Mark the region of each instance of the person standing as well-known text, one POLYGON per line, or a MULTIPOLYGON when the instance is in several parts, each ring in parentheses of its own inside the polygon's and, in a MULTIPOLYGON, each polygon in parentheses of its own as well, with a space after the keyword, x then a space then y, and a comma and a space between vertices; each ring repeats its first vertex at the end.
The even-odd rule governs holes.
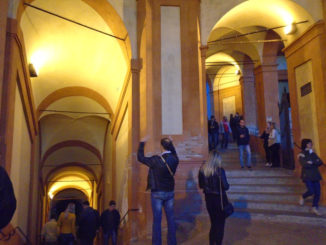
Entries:
POLYGON ((275 125, 276 125, 273 121, 271 124, 269 137, 268 140, 268 145, 271 156, 271 163, 270 167, 280 167, 280 158, 279 154, 280 144, 280 135, 275 125))
POLYGON ((247 127, 245 125, 245 121, 242 119, 241 119, 237 128, 237 143, 239 148, 240 158, 240 162, 241 168, 244 168, 244 158, 243 160, 244 151, 246 151, 247 155, 247 160, 246 164, 247 168, 251 169, 251 152, 249 143, 250 139, 249 131, 247 127))
POLYGON ((217 148, 219 141, 219 126, 213 114, 208 122, 208 128, 209 146, 209 150, 212 150, 217 148))
POLYGON ((221 149, 227 149, 228 145, 229 134, 232 132, 231 128, 227 120, 227 117, 224 116, 220 126, 222 135, 223 136, 222 138, 221 149))
POLYGON ((302 152, 298 154, 298 158, 300 163, 302 167, 301 177, 302 181, 306 184, 307 190, 302 196, 300 196, 299 204, 303 206, 305 198, 313 195, 312 212, 317 215, 321 215, 318 209, 320 197, 321 190, 320 186, 320 182, 322 178, 318 168, 323 164, 322 160, 318 156, 316 153, 314 153, 312 148, 313 144, 311 139, 302 139, 301 146, 302 152))
POLYGON ((263 139, 263 145, 265 152, 266 159, 266 163, 265 166, 267 167, 271 167, 272 165, 271 161, 270 150, 268 146, 268 142, 270 131, 270 122, 267 122, 266 127, 266 128, 262 134, 260 136, 261 139, 263 139))
POLYGON ((217 151, 212 151, 209 156, 208 160, 200 169, 198 177, 199 186, 203 191, 205 195, 206 207, 210 217, 211 225, 209 236, 209 245, 221 245, 222 243, 224 234, 225 218, 223 211, 222 202, 224 207, 228 202, 226 191, 230 188, 225 174, 225 170, 221 166, 221 159, 217 151), (221 200, 221 195, 222 197, 223 200, 221 200), (219 192, 222 191, 222 193, 219 192))
POLYGON ((50 219, 43 227, 42 230, 42 240, 43 240, 45 245, 57 245, 57 223, 54 214, 51 214, 50 219))
POLYGON ((104 211, 101 215, 101 218, 100 218, 103 235, 103 245, 109 245, 109 241, 111 237, 112 240, 112 245, 117 245, 118 227, 119 229, 120 219, 120 215, 118 211, 116 209, 116 202, 112 199, 109 203, 109 208, 104 211))
POLYGON ((147 190, 151 189, 151 200, 153 216, 152 237, 152 245, 162 245, 161 231, 162 209, 164 206, 168 226, 167 243, 169 245, 177 245, 176 236, 176 227, 174 213, 174 188, 175 184, 174 177, 179 161, 178 157, 171 139, 167 138, 162 138, 161 141, 162 154, 149 157, 144 156, 145 139, 141 140, 138 150, 138 156, 137 154, 138 161, 149 167, 147 182, 147 190))
POLYGON ((84 200, 83 205, 83 210, 78 221, 79 228, 78 231, 78 236, 80 240, 80 245, 93 245, 93 242, 100 225, 100 220, 99 213, 95 210, 89 206, 89 202, 84 200))
POLYGON ((57 229, 59 236, 59 244, 62 245, 73 245, 76 238, 76 230, 75 226, 76 222, 75 209, 75 204, 70 202, 67 206, 66 210, 59 215, 59 218, 57 224, 57 229))

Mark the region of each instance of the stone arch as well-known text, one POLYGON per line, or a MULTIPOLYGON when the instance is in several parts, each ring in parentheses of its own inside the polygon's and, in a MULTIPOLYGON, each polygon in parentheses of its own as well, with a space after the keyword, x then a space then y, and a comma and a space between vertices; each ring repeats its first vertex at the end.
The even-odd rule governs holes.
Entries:
POLYGON ((41 167, 42 167, 47 158, 53 153, 58 150, 65 147, 69 147, 74 146, 83 148, 88 151, 92 152, 95 156, 96 155, 100 162, 104 161, 103 160, 101 154, 99 150, 93 146, 85 142, 78 140, 70 140, 62 142, 61 142, 54 145, 49 148, 45 153, 42 159, 41 163, 41 167))
POLYGON ((113 111, 106 99, 100 94, 97 92, 91 89, 84 87, 64 87, 66 88, 59 89, 53 92, 46 97, 40 104, 37 109, 37 118, 40 118, 43 109, 44 111, 49 105, 58 100, 62 98, 73 96, 84 96, 89 98, 95 101, 101 105, 110 115, 112 118, 113 114, 113 111))

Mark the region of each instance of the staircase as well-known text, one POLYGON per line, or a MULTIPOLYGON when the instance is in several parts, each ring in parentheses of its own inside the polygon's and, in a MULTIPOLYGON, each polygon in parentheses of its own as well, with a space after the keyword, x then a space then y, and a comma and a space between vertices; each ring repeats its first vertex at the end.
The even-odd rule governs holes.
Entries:
MULTIPOLYGON (((222 165, 225 170, 230 187, 229 191, 227 192, 229 199, 233 204, 235 208, 235 212, 228 220, 228 222, 234 222, 236 227, 237 222, 266 222, 279 224, 285 227, 293 225, 310 225, 314 227, 326 228, 326 207, 320 207, 320 212, 325 215, 319 217, 311 213, 311 200, 308 200, 303 207, 298 204, 299 196, 306 190, 304 185, 300 179, 293 175, 293 171, 280 168, 271 168, 265 167, 265 161, 263 157, 255 153, 252 153, 252 160, 253 166, 252 170, 240 168, 239 159, 239 154, 236 145, 230 145, 229 150, 221 151, 222 161, 222 165)), ((175 212, 178 229, 177 237, 180 244, 197 244, 193 241, 207 240, 210 223, 205 204, 205 200, 202 190, 198 190, 198 181, 197 179, 199 167, 198 163, 181 163, 177 170, 175 192, 175 212)), ((163 219, 163 238, 166 231, 165 217, 163 219)), ((140 243, 138 244, 150 244, 150 240, 140 243)), ((233 226, 234 232, 238 231, 233 226)))

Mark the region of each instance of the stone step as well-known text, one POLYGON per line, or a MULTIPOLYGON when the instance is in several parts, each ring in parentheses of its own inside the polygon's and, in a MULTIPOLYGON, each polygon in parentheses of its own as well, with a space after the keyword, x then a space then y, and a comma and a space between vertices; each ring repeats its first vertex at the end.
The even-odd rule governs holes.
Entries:
POLYGON ((293 172, 292 170, 288 170, 276 168, 260 169, 254 169, 254 168, 250 170, 246 168, 244 169, 229 169, 225 168, 227 178, 232 177, 294 177, 293 172))
POLYGON ((267 193, 269 194, 274 193, 301 193, 305 190, 303 186, 297 185, 292 186, 284 185, 235 185, 230 185, 230 187, 229 192, 233 192, 246 193, 250 192, 251 193, 258 193, 262 194, 267 193))
POLYGON ((244 201, 266 202, 287 203, 298 203, 299 197, 301 193, 252 193, 248 192, 244 193, 234 192, 228 192, 228 198, 233 201, 239 200, 244 201))

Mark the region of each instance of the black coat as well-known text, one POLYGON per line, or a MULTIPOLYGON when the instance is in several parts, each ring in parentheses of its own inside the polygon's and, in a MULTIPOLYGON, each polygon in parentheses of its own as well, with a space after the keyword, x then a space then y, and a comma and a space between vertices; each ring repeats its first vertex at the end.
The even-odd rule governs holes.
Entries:
POLYGON ((78 238, 94 239, 96 235, 96 231, 99 229, 100 223, 100 217, 98 211, 90 207, 87 207, 87 208, 83 210, 78 220, 78 227, 79 225, 78 233, 78 238))
MULTIPOLYGON (((145 144, 144 142, 140 142, 138 150, 138 156, 137 154, 138 161, 148 166, 149 167, 147 187, 147 190, 150 189, 153 191, 164 191, 168 192, 174 190, 174 177, 170 173, 166 165, 159 155, 155 155, 150 157, 144 157, 144 148, 145 144)), ((166 162, 169 166, 174 175, 175 174, 179 161, 176 152, 172 144, 171 153, 167 153, 162 155, 166 162)))
POLYGON ((323 165, 323 164, 322 160, 318 157, 316 153, 313 152, 311 153, 307 150, 301 152, 298 156, 299 157, 299 161, 302 167, 301 177, 303 181, 318 181, 322 180, 322 177, 318 169, 319 166, 323 165), (308 161, 312 161, 312 164, 309 164, 308 161))
POLYGON ((111 211, 107 209, 101 215, 101 226, 103 230, 104 233, 109 233, 107 232, 113 230, 117 231, 120 223, 120 216, 119 212, 115 209, 111 211))
POLYGON ((198 177, 199 186, 204 192, 206 194, 212 193, 216 194, 220 194, 220 190, 222 187, 222 191, 224 195, 225 191, 229 189, 229 185, 225 174, 225 170, 223 168, 219 168, 212 176, 206 177, 204 174, 202 169, 200 169, 198 177))
POLYGON ((248 145, 250 140, 250 137, 248 128, 244 126, 245 127, 242 127, 238 126, 237 129, 237 144, 240 145, 248 145), (244 138, 240 138, 240 136, 242 133, 245 137, 244 138))
POLYGON ((12 184, 10 179, 7 173, 4 168, 0 166, 0 229, 8 225, 12 218, 16 209, 16 201, 12 184))
POLYGON ((212 134, 217 133, 219 133, 219 125, 215 120, 211 121, 213 120, 209 120, 208 123, 208 133, 212 134))

